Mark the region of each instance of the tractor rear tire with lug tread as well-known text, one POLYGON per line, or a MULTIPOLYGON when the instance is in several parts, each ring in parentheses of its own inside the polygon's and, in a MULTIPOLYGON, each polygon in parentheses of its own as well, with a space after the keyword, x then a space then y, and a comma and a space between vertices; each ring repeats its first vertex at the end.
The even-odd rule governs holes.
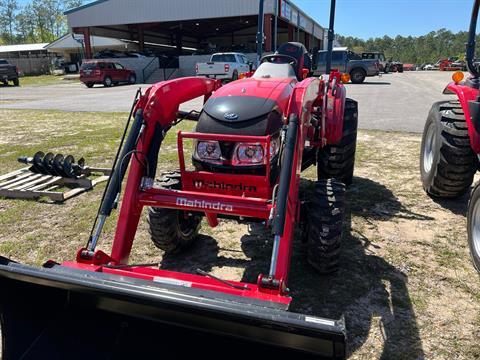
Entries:
POLYGON ((334 272, 338 270, 341 248, 343 229, 343 224, 345 209, 345 185, 335 179, 319 180, 315 185, 314 193, 308 207, 307 224, 308 255, 307 257, 308 261, 319 273, 326 274, 334 272))
MULTIPOLYGON (((187 215, 184 211, 161 208, 156 208, 150 207, 148 210, 148 216, 149 232, 154 245, 158 248, 168 253, 176 253, 188 247, 196 238, 200 229, 201 223, 201 217, 196 215, 187 215)), ((161 178, 157 182, 157 186, 160 185, 163 189, 181 190, 181 177, 180 172, 174 172, 163 173, 161 178)))
POLYGON ((435 103, 430 111, 425 127, 422 140, 420 159, 420 167, 422 184, 426 192, 433 197, 450 198, 458 197, 466 193, 472 184, 474 175, 478 169, 478 158, 471 148, 468 128, 462 108, 458 101, 445 101, 435 103))
POLYGON ((358 104, 356 101, 346 98, 342 140, 337 144, 327 146, 319 150, 317 161, 317 176, 319 180, 334 178, 342 182, 347 186, 351 185, 353 178, 355 162, 358 122, 358 104))
POLYGON ((475 185, 470 198, 467 217, 468 227, 468 241, 470 249, 470 252, 473 263, 474 266, 480 275, 480 182, 475 185))

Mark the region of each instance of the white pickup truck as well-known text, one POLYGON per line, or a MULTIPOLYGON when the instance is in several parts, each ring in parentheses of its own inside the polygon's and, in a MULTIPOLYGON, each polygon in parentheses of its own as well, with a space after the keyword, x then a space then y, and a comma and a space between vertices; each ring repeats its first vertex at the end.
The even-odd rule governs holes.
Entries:
POLYGON ((244 54, 240 53, 230 53, 216 53, 212 55, 210 61, 206 63, 196 63, 196 76, 204 76, 217 79, 228 80, 237 80, 240 74, 245 73, 250 71, 252 64, 244 54))

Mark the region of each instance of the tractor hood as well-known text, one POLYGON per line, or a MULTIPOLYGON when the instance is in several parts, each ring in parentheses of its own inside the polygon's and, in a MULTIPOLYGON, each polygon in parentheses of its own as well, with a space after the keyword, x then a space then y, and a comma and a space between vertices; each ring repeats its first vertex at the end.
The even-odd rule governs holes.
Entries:
POLYGON ((205 105, 204 110, 210 117, 220 121, 234 123, 246 121, 265 116, 278 107, 279 113, 284 113, 286 109, 287 103, 293 90, 293 85, 295 82, 290 79, 281 80, 277 79, 268 80, 264 79, 245 79, 227 85, 221 88, 209 99, 205 105))

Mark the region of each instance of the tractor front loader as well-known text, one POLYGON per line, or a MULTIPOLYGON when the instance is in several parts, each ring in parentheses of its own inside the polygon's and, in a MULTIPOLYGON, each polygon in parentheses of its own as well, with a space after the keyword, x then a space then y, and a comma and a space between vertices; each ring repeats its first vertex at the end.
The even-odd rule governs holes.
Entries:
MULTIPOLYGON (((329 319, 290 312, 291 295, 289 277, 295 228, 302 227, 308 255, 304 258, 320 273, 333 273, 339 265, 345 202, 345 183, 352 182, 356 141, 357 103, 347 98, 343 82, 349 78, 335 71, 321 78, 309 78, 308 53, 301 43, 286 43, 275 54, 264 56, 254 75, 222 86, 220 82, 205 78, 183 78, 155 84, 137 99, 131 112, 132 123, 126 131, 88 243, 78 251, 75 261, 60 263, 49 261, 41 268, 31 267, 0 257, 0 308, 2 324, 3 359, 140 358, 165 355, 180 359, 192 353, 219 358, 234 352, 236 356, 259 355, 343 359, 346 355, 346 332, 344 319, 329 319), (271 232, 272 253, 270 264, 254 283, 221 279, 199 269, 195 274, 163 270, 156 264, 130 264, 129 259, 143 208, 148 208, 148 221, 153 244, 167 253, 180 253, 197 238, 202 219, 214 228, 223 218, 263 223, 271 232), (184 119, 197 121, 195 132, 177 132, 179 171, 156 175, 164 136, 184 119), (128 173, 112 248, 108 254, 96 248, 106 220, 117 206, 128 167, 128 173), (317 164, 318 180, 308 201, 300 201, 300 173, 317 164), (179 112, 180 104, 199 97, 206 99, 201 112, 179 112), (193 141, 193 155, 187 159, 186 145, 193 141)), ((333 29, 328 36, 333 42, 333 29)))
MULTIPOLYGON (((457 72, 453 74, 451 83, 444 89, 444 94, 457 96, 455 100, 446 100, 434 103, 428 116, 423 135, 420 160, 421 178, 425 191, 433 197, 454 199, 463 195, 469 191, 479 168, 480 142, 480 70, 479 65, 475 60, 477 23, 480 4, 480 0, 474 0, 466 52, 467 67, 470 75, 465 81, 463 72, 457 72)), ((468 240, 474 266, 480 273, 480 186, 478 183, 471 194, 468 215, 468 240)))

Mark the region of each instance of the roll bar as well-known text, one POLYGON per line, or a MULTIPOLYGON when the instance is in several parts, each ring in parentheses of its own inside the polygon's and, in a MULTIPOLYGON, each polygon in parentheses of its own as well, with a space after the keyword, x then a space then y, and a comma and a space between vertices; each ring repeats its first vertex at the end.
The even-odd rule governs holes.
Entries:
POLYGON ((469 36, 467 44, 466 55, 466 59, 468 71, 476 78, 480 78, 480 73, 477 67, 474 62, 476 46, 476 33, 478 16, 479 12, 480 0, 475 0, 473 7, 471 21, 469 31, 469 36))

